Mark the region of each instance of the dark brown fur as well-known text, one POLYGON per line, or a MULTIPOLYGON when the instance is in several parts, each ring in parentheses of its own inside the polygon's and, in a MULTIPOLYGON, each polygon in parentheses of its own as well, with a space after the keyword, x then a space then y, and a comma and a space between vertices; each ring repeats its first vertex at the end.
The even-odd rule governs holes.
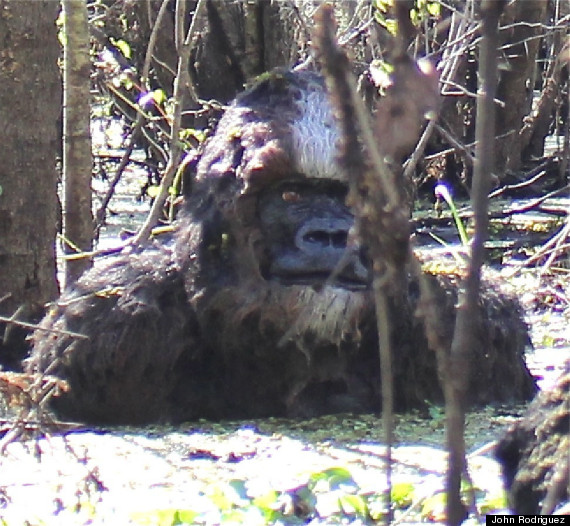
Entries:
MULTIPOLYGON (((43 322, 46 327, 69 330, 87 335, 88 341, 37 331, 28 370, 52 372, 69 381, 71 390, 54 404, 65 417, 91 422, 136 423, 206 418, 308 415, 344 411, 379 410, 379 368, 375 319, 370 291, 360 281, 348 287, 321 279, 311 283, 284 279, 276 260, 290 262, 279 238, 287 228, 287 202, 282 213, 260 212, 260 203, 285 181, 307 186, 314 199, 299 210, 308 216, 300 224, 338 225, 333 213, 346 214, 345 206, 335 193, 345 177, 334 163, 334 127, 320 78, 310 73, 277 73, 239 97, 225 115, 196 164, 192 185, 171 246, 157 243, 140 254, 123 254, 100 263, 64 294, 43 322), (312 221, 311 206, 321 215, 312 221)), ((517 303, 490 288, 485 289, 476 323, 479 346, 472 364, 468 398, 471 403, 528 399, 535 387, 522 358, 528 338, 517 303)), ((414 316, 418 284, 409 282, 409 306, 393 320, 396 354, 394 358, 395 394, 397 409, 422 406, 426 400, 441 401, 434 354, 427 347, 421 321, 414 316)), ((443 331, 451 342, 456 288, 451 277, 432 278, 445 312, 443 331)), ((349 282, 359 272, 360 259, 355 254, 345 277, 349 282)), ((315 239, 294 234, 297 243, 315 243, 315 239)), ((286 190, 282 198, 298 199, 296 192, 286 190)))
POLYGON ((500 441, 497 447, 496 455, 502 464, 504 477, 509 497, 509 504, 516 513, 526 515, 543 513, 548 514, 553 513, 557 507, 570 501, 570 361, 567 365, 567 372, 558 380, 553 388, 540 393, 529 407, 524 417, 513 426, 500 441))

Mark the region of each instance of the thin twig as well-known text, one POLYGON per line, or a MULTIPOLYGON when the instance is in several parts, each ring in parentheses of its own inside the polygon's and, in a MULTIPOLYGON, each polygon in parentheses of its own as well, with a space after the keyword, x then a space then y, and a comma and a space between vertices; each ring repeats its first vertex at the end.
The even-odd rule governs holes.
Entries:
POLYGON ((420 159, 421 159, 427 145, 435 127, 436 123, 435 119, 431 119, 425 129, 414 151, 404 164, 403 178, 406 180, 410 180, 420 159))
MULTIPOLYGON (((331 5, 322 5, 317 12, 316 51, 323 66, 333 108, 341 133, 339 164, 346 171, 349 188, 347 202, 353 211, 357 230, 367 248, 372 264, 373 287, 379 345, 382 407, 382 417, 386 446, 386 467, 387 488, 391 487, 391 449, 393 442, 393 408, 392 349, 394 334, 390 321, 395 311, 408 308, 406 263, 410 256, 409 233, 409 203, 406 199, 406 186, 398 160, 417 144, 425 114, 435 112, 439 102, 435 69, 427 67, 421 68, 407 56, 406 49, 415 32, 409 17, 410 2, 395 5, 399 28, 406 28, 396 41, 392 58, 394 66, 393 83, 380 103, 375 114, 375 135, 371 131, 369 114, 356 90, 356 82, 351 72, 349 60, 336 42, 331 5), (414 104, 409 104, 410 99, 414 99, 414 104)), ((388 511, 386 522, 391 520, 390 489, 386 490, 385 500, 388 511)))
POLYGON ((82 339, 87 339, 89 338, 85 335, 66 330, 54 329, 43 327, 41 325, 25 322, 2 316, 0 316, 0 321, 8 324, 12 324, 20 326, 26 328, 30 329, 35 330, 57 334, 67 335, 73 338, 82 339))
MULTIPOLYGON (((95 220, 95 230, 98 231, 105 221, 106 217, 106 213, 109 203, 113 196, 117 185, 122 176, 123 172, 130 162, 131 155, 137 142, 143 126, 145 122, 145 114, 141 111, 137 111, 137 116, 130 135, 129 140, 122 157, 99 208, 96 213, 95 220)), ((164 14, 168 5, 168 0, 163 0, 154 26, 150 36, 142 72, 141 81, 141 85, 146 89, 150 68, 150 63, 156 41, 156 36, 164 14)))
POLYGON ((462 474, 466 471, 464 428, 465 417, 464 404, 469 374, 469 357, 475 342, 475 337, 473 320, 479 297, 481 271, 485 250, 484 245, 488 235, 488 197, 492 171, 494 166, 494 150, 495 110, 494 103, 497 81, 497 57, 499 16, 504 6, 504 0, 484 0, 481 5, 482 19, 482 38, 480 54, 479 73, 480 83, 477 104, 476 127, 476 159, 473 178, 472 199, 474 214, 475 230, 470 249, 470 261, 466 277, 459 292, 456 322, 449 360, 448 374, 443 386, 446 402, 446 417, 449 458, 447 485, 448 525, 459 525, 464 519, 465 510, 461 500, 460 487, 462 474))
MULTIPOLYGON (((133 245, 140 247, 146 244, 152 231, 160 216, 171 186, 180 160, 181 150, 179 138, 183 101, 183 87, 189 88, 190 84, 187 67, 189 62, 193 37, 198 27, 197 21, 206 6, 206 0, 199 0, 188 32, 183 43, 179 33, 183 24, 182 20, 177 20, 176 38, 180 46, 178 50, 179 55, 177 73, 174 83, 173 96, 173 113, 170 152, 170 156, 161 182, 159 194, 154 201, 153 206, 144 223, 133 240, 133 245)), ((181 17, 183 13, 182 4, 184 0, 177 0, 177 18, 181 17)))

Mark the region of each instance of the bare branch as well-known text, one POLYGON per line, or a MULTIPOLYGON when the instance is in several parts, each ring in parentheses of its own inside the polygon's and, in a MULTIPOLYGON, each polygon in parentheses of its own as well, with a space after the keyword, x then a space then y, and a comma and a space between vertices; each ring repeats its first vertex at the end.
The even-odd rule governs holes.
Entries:
POLYGON ((469 372, 469 360, 475 341, 472 322, 478 301, 480 284, 480 271, 484 256, 484 243, 488 235, 488 196, 492 171, 494 164, 494 145, 495 115, 494 100, 497 82, 497 70, 498 24, 500 15, 506 2, 502 0, 483 0, 481 6, 482 18, 482 36, 479 72, 480 83, 479 87, 476 122, 476 153, 472 193, 475 228, 474 236, 470 248, 470 261, 466 277, 459 292, 458 305, 455 329, 444 386, 446 402, 447 435, 449 458, 447 485, 448 509, 448 525, 459 525, 465 519, 465 509, 461 500, 460 491, 461 478, 466 468, 464 433, 465 410, 464 405, 465 394, 469 372))
MULTIPOLYGON (((179 45, 178 50, 179 55, 177 73, 174 83, 173 98, 173 116, 170 149, 170 156, 161 182, 160 191, 145 222, 133 240, 133 245, 140 247, 146 244, 154 226, 160 215, 167 198, 180 160, 181 150, 179 139, 183 102, 183 88, 187 88, 191 85, 187 68, 189 61, 193 36, 197 26, 195 22, 201 14, 206 5, 206 0, 199 0, 193 19, 185 39, 181 39, 179 33, 182 21, 177 19, 176 26, 177 41, 179 45)), ((184 0, 177 0, 177 17, 181 17, 184 10, 178 7, 184 0)))
MULTIPOLYGON (((357 230, 366 245, 372 261, 373 286, 379 344, 382 399, 382 416, 386 445, 386 478, 390 489, 391 469, 391 446, 393 441, 392 334, 391 320, 394 309, 406 309, 402 295, 407 289, 406 263, 410 255, 409 232, 410 201, 407 197, 408 186, 402 177, 400 162, 402 155, 408 152, 416 145, 426 112, 434 113, 438 106, 439 98, 436 72, 425 64, 423 70, 406 55, 407 41, 411 38, 409 14, 410 2, 399 5, 396 14, 401 34, 393 56, 394 70, 393 83, 380 103, 375 116, 375 135, 371 132, 369 116, 358 93, 348 59, 336 42, 332 7, 323 4, 316 13, 317 28, 315 36, 317 55, 323 66, 332 103, 341 131, 339 163, 347 171, 350 189, 347 201, 354 212, 357 230)), ((389 489, 386 497, 388 510, 391 510, 389 489)), ((386 521, 391 521, 389 512, 386 521)))
MULTIPOLYGON (((98 231, 105 221, 107 209, 110 201, 114 194, 117 185, 125 169, 128 165, 131 159, 131 155, 137 142, 143 126, 146 120, 143 111, 137 111, 137 117, 129 137, 129 141, 105 195, 95 215, 95 230, 98 231)), ((152 31, 147 49, 141 77, 141 85, 145 90, 147 87, 151 61, 156 43, 156 37, 161 24, 162 19, 168 5, 168 0, 163 0, 152 31)))

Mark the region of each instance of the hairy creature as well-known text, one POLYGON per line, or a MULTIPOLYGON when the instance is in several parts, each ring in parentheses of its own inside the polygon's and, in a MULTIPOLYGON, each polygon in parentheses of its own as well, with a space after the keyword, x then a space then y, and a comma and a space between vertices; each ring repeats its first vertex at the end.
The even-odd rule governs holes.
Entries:
MULTIPOLYGON (((37 331, 27 370, 51 372, 69 381, 70 390, 54 401, 55 409, 68 418, 98 423, 137 423, 207 418, 309 415, 346 411, 379 410, 379 357, 367 259, 352 232, 353 218, 344 201, 347 190, 346 176, 335 163, 338 134, 321 77, 309 72, 277 72, 267 76, 233 102, 195 163, 191 186, 171 245, 156 242, 139 254, 122 254, 100 262, 59 299, 43 322, 44 326, 86 334, 87 340, 37 331)), ((479 345, 471 369, 468 398, 471 403, 529 399, 535 387, 522 358, 528 337, 516 302, 488 288, 483 295, 476 325, 479 345)), ((442 400, 433 351, 428 350, 421 321, 414 316, 419 287, 411 279, 408 288, 409 308, 397 313, 393 319, 395 399, 397 409, 421 406, 427 400, 442 400)), ((451 277, 433 277, 433 282, 445 314, 441 329, 451 342, 456 288, 451 277)))
POLYGON ((560 506, 566 504, 567 511, 570 504, 570 360, 566 365, 566 371, 552 388, 539 393, 528 409, 523 418, 514 424, 497 445, 496 456, 502 465, 505 484, 508 491, 509 504, 516 513, 524 515, 539 514, 551 514, 560 506))

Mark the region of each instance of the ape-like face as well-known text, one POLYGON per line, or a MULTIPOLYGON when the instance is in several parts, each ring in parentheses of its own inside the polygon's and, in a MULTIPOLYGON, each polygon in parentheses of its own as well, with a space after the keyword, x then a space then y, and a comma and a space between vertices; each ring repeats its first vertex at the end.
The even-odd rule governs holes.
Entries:
MULTIPOLYGON (((267 289, 280 290, 279 295, 292 296, 286 303, 303 303, 302 297, 310 297, 311 309, 318 311, 313 293, 318 290, 327 306, 327 312, 318 312, 320 320, 314 323, 330 325, 337 310, 350 320, 345 304, 352 295, 361 299, 354 302, 361 306, 370 280, 367 265, 353 233, 354 218, 345 203, 347 184, 335 161, 338 134, 321 77, 309 72, 295 74, 286 72, 272 75, 237 98, 221 120, 214 136, 206 145, 198 165, 188 207, 194 219, 201 225, 202 251, 198 260, 201 268, 191 267, 197 260, 183 253, 195 244, 183 231, 179 239, 177 260, 189 262, 191 270, 182 270, 193 278, 187 290, 193 296, 203 274, 208 298, 212 292, 212 268, 218 273, 220 288, 247 283, 252 288, 239 299, 242 304, 256 296, 266 304, 267 289), (343 307, 335 310, 336 297, 343 307)), ((298 310, 282 318, 284 327, 296 321, 298 310)))
POLYGON ((351 381, 345 354, 358 353, 363 325, 373 321, 367 264, 353 233, 354 218, 345 203, 347 184, 335 161, 338 134, 321 77, 309 72, 274 74, 239 97, 226 112, 198 163, 188 207, 197 228, 180 232, 176 260, 189 265, 181 271, 187 277, 186 288, 203 327, 218 327, 204 335, 212 346, 222 348, 229 359, 248 360, 247 347, 256 348, 249 367, 257 371, 260 367, 284 374, 284 382, 294 386, 288 396, 288 405, 292 407, 305 387, 315 382, 340 382, 339 390, 346 390, 351 381), (196 238, 201 238, 200 254, 192 256, 196 238), (280 357, 287 357, 287 365, 281 362, 280 357))
POLYGON ((288 181, 274 185, 261 194, 258 203, 258 211, 262 234, 267 248, 267 257, 262 268, 262 275, 267 279, 275 279, 285 285, 298 284, 319 286, 325 283, 352 290, 364 290, 368 285, 368 271, 364 264, 357 246, 349 246, 349 236, 353 227, 354 219, 344 202, 347 188, 341 183, 324 179, 316 180, 306 180, 288 181))

